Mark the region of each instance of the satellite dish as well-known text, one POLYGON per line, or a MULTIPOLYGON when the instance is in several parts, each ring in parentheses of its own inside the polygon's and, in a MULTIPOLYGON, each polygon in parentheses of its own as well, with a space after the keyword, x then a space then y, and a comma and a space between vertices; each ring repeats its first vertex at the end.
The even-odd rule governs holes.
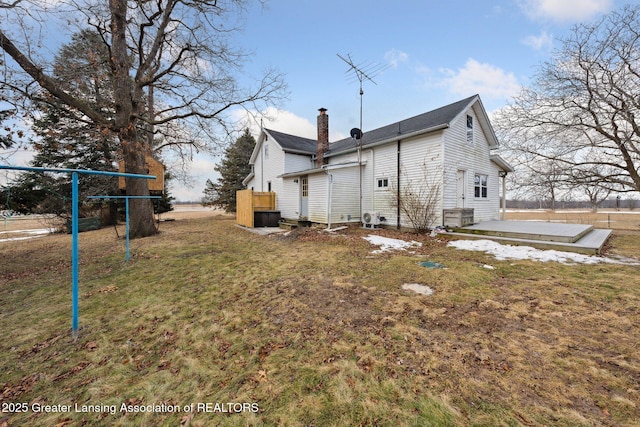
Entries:
POLYGON ((353 128, 352 130, 351 128, 350 134, 352 138, 357 140, 361 139, 363 134, 361 130, 357 128, 353 128))

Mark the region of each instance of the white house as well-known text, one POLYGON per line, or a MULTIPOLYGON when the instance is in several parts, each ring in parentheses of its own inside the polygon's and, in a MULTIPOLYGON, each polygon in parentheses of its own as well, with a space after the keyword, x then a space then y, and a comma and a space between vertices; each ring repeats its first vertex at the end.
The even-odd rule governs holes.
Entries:
POLYGON ((358 140, 358 132, 352 132, 356 138, 347 138, 330 144, 328 140, 328 116, 325 109, 321 109, 318 118, 318 141, 266 129, 262 130, 251 157, 252 172, 243 180, 246 186, 256 191, 272 191, 276 193, 276 208, 284 219, 303 220, 333 226, 340 223, 360 222, 365 213, 377 215, 383 227, 412 228, 412 224, 396 206, 393 195, 426 186, 438 188, 435 225, 443 225, 445 211, 458 208, 473 209, 473 222, 500 219, 500 178, 514 170, 494 152, 498 147, 497 140, 479 96, 476 95, 426 113, 367 132, 358 140))

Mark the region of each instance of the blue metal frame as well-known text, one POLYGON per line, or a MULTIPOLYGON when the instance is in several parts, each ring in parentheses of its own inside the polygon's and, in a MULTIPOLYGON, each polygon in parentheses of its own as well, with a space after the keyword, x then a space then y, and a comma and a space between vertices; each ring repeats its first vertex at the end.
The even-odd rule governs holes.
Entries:
MULTIPOLYGON (((130 178, 151 179, 156 179, 155 175, 146 175, 105 171, 73 169, 32 167, 0 165, 0 169, 25 171, 67 173, 72 174, 72 335, 75 340, 78 334, 78 320, 79 316, 78 301, 79 286, 78 285, 79 268, 78 219, 78 199, 79 195, 78 186, 78 174, 101 175, 130 178)), ((128 206, 127 208, 127 226, 128 224, 128 206)), ((146 196, 138 196, 142 198, 146 198, 146 196)))
POLYGON ((129 261, 130 257, 130 248, 129 241, 130 243, 129 234, 129 199, 161 199, 163 196, 110 196, 88 196, 87 199, 99 199, 107 201, 111 199, 125 199, 126 216, 126 228, 125 226, 126 234, 126 261, 129 261))

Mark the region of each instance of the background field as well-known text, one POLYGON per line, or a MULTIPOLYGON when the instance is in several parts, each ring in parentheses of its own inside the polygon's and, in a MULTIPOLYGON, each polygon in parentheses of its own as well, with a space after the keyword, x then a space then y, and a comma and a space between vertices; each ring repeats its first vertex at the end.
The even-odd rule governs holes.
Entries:
POLYGON ((575 210, 507 210, 507 214, 506 218, 509 220, 536 220, 552 222, 559 222, 585 224, 590 224, 597 228, 603 228, 621 230, 633 230, 640 231, 640 210, 600 210, 594 213, 588 210, 577 209, 575 210))
MULTIPOLYGON (((70 338, 70 236, 57 235, 0 243, 0 404, 117 405, 118 413, 32 412, 0 414, 0 425, 318 425, 591 425, 634 426, 640 418, 640 279, 637 266, 619 264, 571 265, 528 261, 498 261, 483 253, 456 250, 446 246, 447 240, 378 230, 379 235, 423 242, 413 251, 373 254, 375 248, 362 238, 371 231, 354 228, 333 233, 312 229, 285 235, 259 236, 236 227, 232 218, 207 211, 192 214, 175 212, 175 221, 162 223, 159 236, 132 241, 132 261, 124 263, 124 243, 110 228, 80 234, 80 333, 77 342, 70 338), (120 413, 121 403, 133 405, 211 403, 257 403, 258 412, 120 413), (400 289, 405 282, 429 285, 435 292, 427 297, 400 289), (445 269, 424 269, 420 260, 445 264, 445 269)), ((605 255, 638 257, 640 233, 632 228, 615 232, 605 255)))

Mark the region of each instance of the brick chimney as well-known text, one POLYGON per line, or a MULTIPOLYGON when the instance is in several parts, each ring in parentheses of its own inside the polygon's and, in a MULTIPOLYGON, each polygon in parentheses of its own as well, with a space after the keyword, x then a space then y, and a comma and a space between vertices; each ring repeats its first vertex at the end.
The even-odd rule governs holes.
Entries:
POLYGON ((328 160, 324 158, 324 154, 329 150, 329 126, 328 121, 329 119, 326 113, 327 109, 323 108, 318 109, 319 113, 317 120, 317 130, 318 134, 317 141, 317 156, 316 163, 317 167, 321 167, 323 165, 328 163, 328 160))

